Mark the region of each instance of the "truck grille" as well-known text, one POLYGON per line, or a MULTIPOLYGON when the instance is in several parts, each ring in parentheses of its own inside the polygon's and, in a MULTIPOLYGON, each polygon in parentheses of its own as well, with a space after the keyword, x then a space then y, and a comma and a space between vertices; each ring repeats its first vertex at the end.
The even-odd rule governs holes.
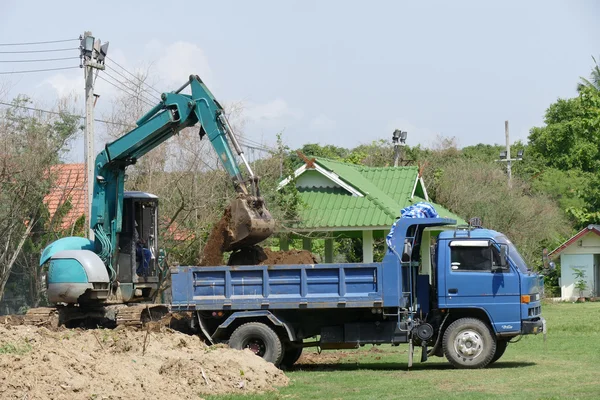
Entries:
POLYGON ((528 316, 531 317, 539 315, 541 312, 541 306, 536 306, 538 307, 533 307, 528 309, 528 316))

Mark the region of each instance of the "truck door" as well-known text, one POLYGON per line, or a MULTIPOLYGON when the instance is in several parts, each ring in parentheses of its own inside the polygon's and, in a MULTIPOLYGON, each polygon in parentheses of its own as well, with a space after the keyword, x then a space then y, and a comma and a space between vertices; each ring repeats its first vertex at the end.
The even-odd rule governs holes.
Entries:
POLYGON ((504 270, 499 270, 500 260, 500 254, 497 248, 488 240, 457 239, 450 241, 448 246, 438 249, 445 255, 438 265, 440 275, 444 275, 445 284, 439 286, 440 308, 444 303, 447 308, 480 308, 486 310, 492 321, 496 332, 505 332, 520 331, 520 291, 519 276, 512 267, 504 270))

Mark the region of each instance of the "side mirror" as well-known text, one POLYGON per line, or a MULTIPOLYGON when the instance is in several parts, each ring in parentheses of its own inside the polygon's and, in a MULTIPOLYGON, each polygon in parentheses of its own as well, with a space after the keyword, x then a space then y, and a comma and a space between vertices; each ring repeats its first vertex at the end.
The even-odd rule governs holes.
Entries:
POLYGON ((508 245, 505 244, 501 244, 500 247, 500 257, 501 265, 503 269, 508 269, 508 245))
POLYGON ((492 272, 499 272, 510 269, 509 268, 508 263, 508 245, 504 244, 499 244, 499 251, 500 265, 494 265, 492 272))

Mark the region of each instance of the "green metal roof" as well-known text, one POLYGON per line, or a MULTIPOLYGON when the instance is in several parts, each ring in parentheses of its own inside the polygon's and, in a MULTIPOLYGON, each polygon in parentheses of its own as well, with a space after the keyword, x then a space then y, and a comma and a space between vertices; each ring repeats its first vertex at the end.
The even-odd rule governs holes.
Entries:
MULTIPOLYGON (((418 179, 418 167, 386 167, 376 168, 344 163, 327 159, 317 158, 316 163, 323 168, 332 173, 364 195, 364 197, 354 196, 345 189, 338 187, 297 187, 305 207, 299 211, 301 223, 295 228, 314 229, 336 229, 368 227, 385 229, 389 228, 400 215, 401 209, 415 203, 425 200, 417 195, 424 195, 425 190, 418 179), (412 196, 416 183, 419 189, 414 191, 416 195, 412 196)), ((431 202, 441 216, 456 219, 461 223, 465 222, 453 213, 437 204, 431 202)))

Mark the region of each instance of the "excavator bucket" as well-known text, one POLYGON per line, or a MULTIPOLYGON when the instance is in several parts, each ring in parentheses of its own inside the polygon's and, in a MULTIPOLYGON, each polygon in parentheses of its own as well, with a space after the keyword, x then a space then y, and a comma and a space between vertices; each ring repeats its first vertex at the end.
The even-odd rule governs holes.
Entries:
POLYGON ((253 196, 241 196, 231 202, 229 207, 231 212, 228 230, 228 238, 225 242, 223 251, 232 251, 247 246, 254 245, 271 236, 274 231, 275 223, 267 209, 265 208, 263 200, 253 196))

